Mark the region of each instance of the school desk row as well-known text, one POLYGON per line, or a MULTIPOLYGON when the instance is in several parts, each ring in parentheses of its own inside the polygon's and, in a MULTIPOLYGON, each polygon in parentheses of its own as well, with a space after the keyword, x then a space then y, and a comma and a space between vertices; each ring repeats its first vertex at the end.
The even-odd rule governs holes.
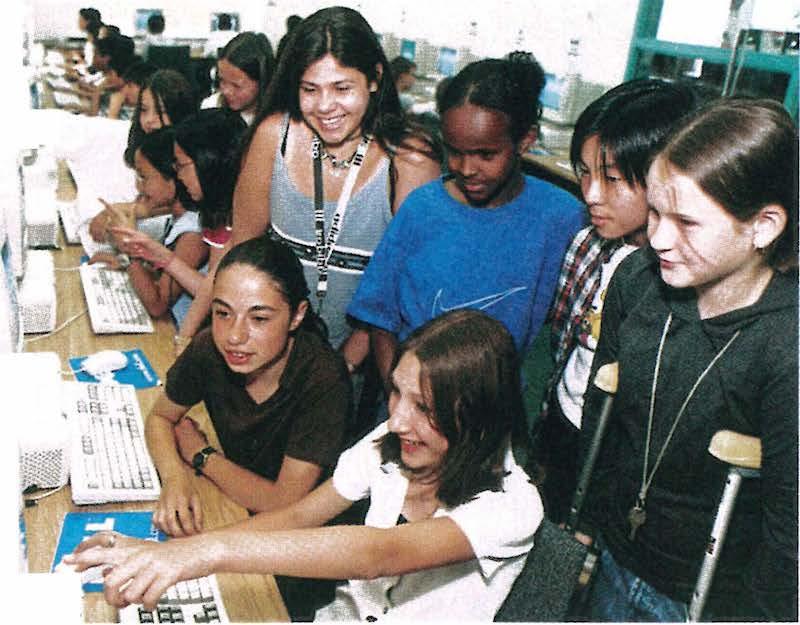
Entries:
MULTIPOLYGON (((69 358, 108 349, 122 349, 141 348, 163 381, 174 355, 172 338, 176 332, 171 321, 164 319, 154 320, 155 333, 142 335, 94 335, 87 315, 83 315, 56 334, 26 344, 25 351, 51 351, 59 355, 64 370, 69 358)), ((152 510, 155 502, 138 502, 85 506, 76 506, 72 501, 69 485, 60 491, 39 501, 37 505, 24 509, 29 571, 35 574, 50 571, 62 519, 68 511, 101 511, 152 510)), ((218 579, 227 612, 232 622, 288 621, 288 616, 274 579, 268 575, 218 574, 218 579)), ((203 515, 207 528, 221 527, 247 517, 247 511, 227 498, 206 477, 195 477, 203 504, 203 515)), ((57 271, 57 326, 86 308, 78 271, 57 271)), ((84 598, 84 616, 87 622, 117 622, 117 611, 105 602, 101 593, 87 593, 84 598)), ((81 246, 63 246, 53 252, 56 268, 77 267, 83 252, 81 246)), ((160 390, 156 387, 137 392, 142 414, 146 417, 160 390)), ((219 444, 205 410, 200 405, 190 413, 210 435, 213 444, 219 444)), ((60 166, 59 199, 72 199, 75 192, 65 168, 60 166)))

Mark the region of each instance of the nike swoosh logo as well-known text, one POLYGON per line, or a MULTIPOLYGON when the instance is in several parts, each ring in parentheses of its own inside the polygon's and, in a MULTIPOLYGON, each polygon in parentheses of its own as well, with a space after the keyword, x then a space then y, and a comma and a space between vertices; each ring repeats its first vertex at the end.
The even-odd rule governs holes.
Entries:
POLYGON ((432 316, 435 317, 441 314, 455 310, 465 308, 474 308, 480 310, 484 310, 510 296, 520 291, 526 290, 528 287, 522 286, 511 288, 501 292, 473 300, 450 306, 444 306, 441 302, 443 289, 439 289, 434 298, 432 309, 432 316))

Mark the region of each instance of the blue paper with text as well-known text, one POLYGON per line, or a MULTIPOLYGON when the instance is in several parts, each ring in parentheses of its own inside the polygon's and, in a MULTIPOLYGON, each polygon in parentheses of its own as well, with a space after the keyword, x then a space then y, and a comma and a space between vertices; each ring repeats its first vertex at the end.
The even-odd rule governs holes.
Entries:
MULTIPOLYGON (((152 524, 152 511, 130 511, 128 512, 68 512, 64 517, 51 569, 52 572, 65 555, 71 553, 81 541, 97 532, 112 530, 128 536, 156 541, 164 541, 167 537, 152 524)), ((101 592, 103 588, 102 582, 84 583, 83 592, 101 592)))
MULTIPOLYGON (((130 384, 139 389, 147 388, 160 385, 161 381, 141 349, 123 350, 128 360, 127 366, 114 372, 113 376, 115 381, 121 384, 130 384)), ((82 364, 87 356, 69 358, 69 363, 77 381, 86 382, 98 382, 98 380, 88 373, 82 370, 82 364)))

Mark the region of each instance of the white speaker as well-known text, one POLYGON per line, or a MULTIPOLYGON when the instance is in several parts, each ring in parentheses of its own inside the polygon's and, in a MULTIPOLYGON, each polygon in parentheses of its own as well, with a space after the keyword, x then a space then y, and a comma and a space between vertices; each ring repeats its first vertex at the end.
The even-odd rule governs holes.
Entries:
POLYGON ((21 486, 24 490, 33 486, 44 488, 58 487, 66 484, 69 476, 69 426, 62 413, 62 397, 61 364, 57 354, 48 352, 0 354, 0 377, 6 390, 3 394, 10 399, 11 414, 15 417, 9 420, 16 428, 19 451, 19 471, 21 486))

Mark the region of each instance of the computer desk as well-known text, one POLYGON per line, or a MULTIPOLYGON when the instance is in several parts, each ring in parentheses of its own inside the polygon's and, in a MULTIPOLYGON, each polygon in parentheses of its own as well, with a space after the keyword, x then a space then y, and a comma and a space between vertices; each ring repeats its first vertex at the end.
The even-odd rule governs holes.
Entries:
MULTIPOLYGON (((95 335, 91 329, 88 314, 80 317, 58 333, 26 344, 25 351, 50 351, 59 354, 63 371, 67 369, 69 357, 81 356, 105 349, 120 349, 141 348, 162 380, 174 358, 172 339, 175 332, 172 322, 167 319, 154 320, 155 333, 140 335, 95 335)), ((70 488, 68 484, 64 489, 39 501, 36 505, 24 511, 29 571, 33 573, 50 571, 63 516, 70 511, 103 511, 152 510, 155 502, 136 502, 113 504, 77 506, 72 502, 70 488)), ((256 622, 279 621, 288 622, 289 618, 273 577, 268 575, 217 574, 227 612, 232 622, 256 622)), ((247 517, 247 511, 224 496, 214 484, 204 477, 195 477, 196 485, 201 496, 205 528, 214 528, 224 526, 247 517)), ((57 311, 56 327, 86 307, 78 271, 56 271, 57 311)), ((84 614, 86 622, 117 622, 117 610, 106 603, 101 593, 86 593, 84 600, 84 614)), ((63 246, 53 253, 56 268, 76 267, 83 252, 80 245, 63 246)), ((146 418, 152 405, 163 387, 155 387, 137 391, 142 414, 146 418)), ((59 169, 59 199, 67 200, 74 197, 75 189, 63 164, 59 169)), ((212 444, 219 445, 204 408, 198 405, 191 413, 209 435, 212 444)), ((38 335, 26 335, 27 340, 38 335)))

